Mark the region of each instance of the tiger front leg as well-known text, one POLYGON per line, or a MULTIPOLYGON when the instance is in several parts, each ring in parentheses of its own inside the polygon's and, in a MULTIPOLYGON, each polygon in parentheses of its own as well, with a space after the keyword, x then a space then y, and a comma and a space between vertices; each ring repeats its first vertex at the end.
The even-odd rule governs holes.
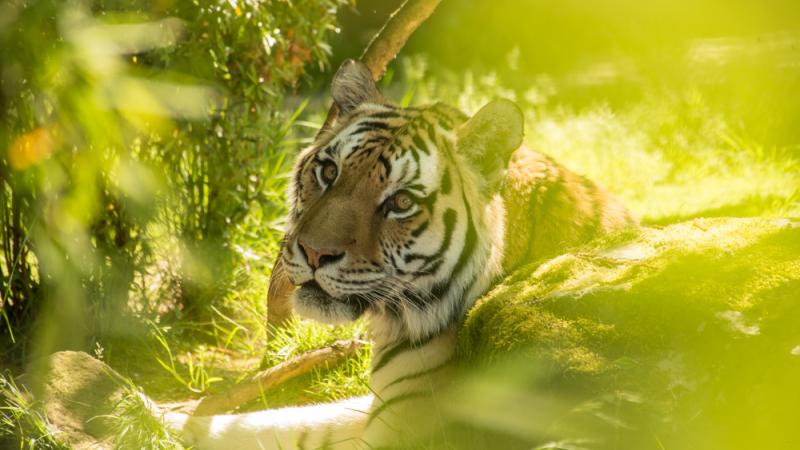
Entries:
POLYGON ((369 416, 369 411, 372 404, 372 396, 364 396, 333 403, 296 407, 291 407, 248 413, 193 417, 185 414, 173 413, 165 414, 164 419, 169 425, 178 431, 185 442, 200 450, 244 450, 255 449, 262 450, 279 449, 283 450, 320 448, 339 449, 360 449, 370 447, 361 438, 369 416))

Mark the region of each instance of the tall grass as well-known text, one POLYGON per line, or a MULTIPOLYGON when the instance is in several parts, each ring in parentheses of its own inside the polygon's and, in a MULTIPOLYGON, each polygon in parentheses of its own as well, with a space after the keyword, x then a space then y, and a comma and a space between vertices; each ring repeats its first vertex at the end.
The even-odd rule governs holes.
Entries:
POLYGON ((111 414, 105 418, 109 421, 108 430, 113 438, 113 445, 115 449, 123 450, 128 449, 177 450, 185 449, 177 435, 171 430, 164 426, 160 419, 154 412, 154 407, 137 386, 130 384, 125 388, 125 392, 114 408, 111 414))
POLYGON ((18 386, 14 379, 6 374, 0 374, 0 446, 10 449, 31 450, 69 450, 70 447, 59 441, 54 435, 47 417, 44 412, 42 403, 34 400, 30 392, 23 387, 18 386))

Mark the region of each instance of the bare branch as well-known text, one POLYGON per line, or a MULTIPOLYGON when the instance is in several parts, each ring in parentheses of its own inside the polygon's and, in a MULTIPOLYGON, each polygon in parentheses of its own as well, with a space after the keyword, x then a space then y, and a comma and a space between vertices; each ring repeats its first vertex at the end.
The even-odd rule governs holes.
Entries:
POLYGON ((441 0, 406 0, 391 16, 379 33, 375 35, 362 55, 361 59, 373 74, 373 78, 376 82, 382 77, 389 62, 394 59, 411 35, 433 12, 441 0))
POLYGON ((261 393, 286 381, 309 372, 314 368, 332 366, 353 355, 366 345, 365 341, 357 339, 335 341, 331 346, 311 351, 292 358, 257 374, 250 380, 235 386, 226 392, 219 394, 207 396, 200 401, 194 413, 195 417, 218 414, 230 411, 250 401, 259 397, 261 393))
MULTIPOLYGON (((389 18, 382 28, 372 39, 363 53, 360 59, 370 70, 375 81, 380 81, 389 63, 394 59, 413 33, 424 21, 428 19, 442 0, 406 0, 389 18)), ((330 107, 327 117, 321 130, 328 129, 336 119, 339 111, 335 103, 330 107)))

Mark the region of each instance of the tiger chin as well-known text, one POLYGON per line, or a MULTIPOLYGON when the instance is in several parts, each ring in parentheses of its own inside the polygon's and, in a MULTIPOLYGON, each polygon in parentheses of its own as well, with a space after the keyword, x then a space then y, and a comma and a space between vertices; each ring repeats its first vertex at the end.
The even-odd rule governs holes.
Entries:
POLYGON ((413 108, 396 107, 383 99, 365 65, 350 59, 339 68, 332 83, 332 95, 340 115, 297 157, 289 187, 290 210, 285 241, 278 262, 295 289, 292 303, 297 314, 327 323, 343 323, 367 316, 373 345, 369 395, 334 403, 201 418, 172 413, 165 418, 197 449, 328 448, 395 447, 413 431, 420 436, 442 424, 420 412, 436 409, 433 394, 450 376, 457 328, 472 304, 505 274, 524 263, 540 260, 606 232, 637 225, 626 209, 597 185, 563 168, 547 156, 522 147, 524 115, 513 102, 501 99, 490 102, 471 117, 443 103, 413 108))

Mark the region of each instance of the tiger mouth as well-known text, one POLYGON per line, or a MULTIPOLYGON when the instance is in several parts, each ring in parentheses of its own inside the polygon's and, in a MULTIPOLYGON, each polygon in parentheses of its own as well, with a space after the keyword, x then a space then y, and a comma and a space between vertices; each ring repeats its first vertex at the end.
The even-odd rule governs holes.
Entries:
POLYGON ((333 296, 329 294, 319 285, 317 281, 312 279, 313 280, 300 284, 299 289, 307 291, 309 295, 310 294, 316 297, 327 297, 333 300, 333 296))
POLYGON ((366 302, 360 297, 350 294, 336 297, 327 292, 320 286, 316 280, 311 280, 304 283, 299 286, 300 293, 307 298, 312 298, 318 302, 323 303, 343 303, 347 305, 363 311, 367 306, 366 302))

